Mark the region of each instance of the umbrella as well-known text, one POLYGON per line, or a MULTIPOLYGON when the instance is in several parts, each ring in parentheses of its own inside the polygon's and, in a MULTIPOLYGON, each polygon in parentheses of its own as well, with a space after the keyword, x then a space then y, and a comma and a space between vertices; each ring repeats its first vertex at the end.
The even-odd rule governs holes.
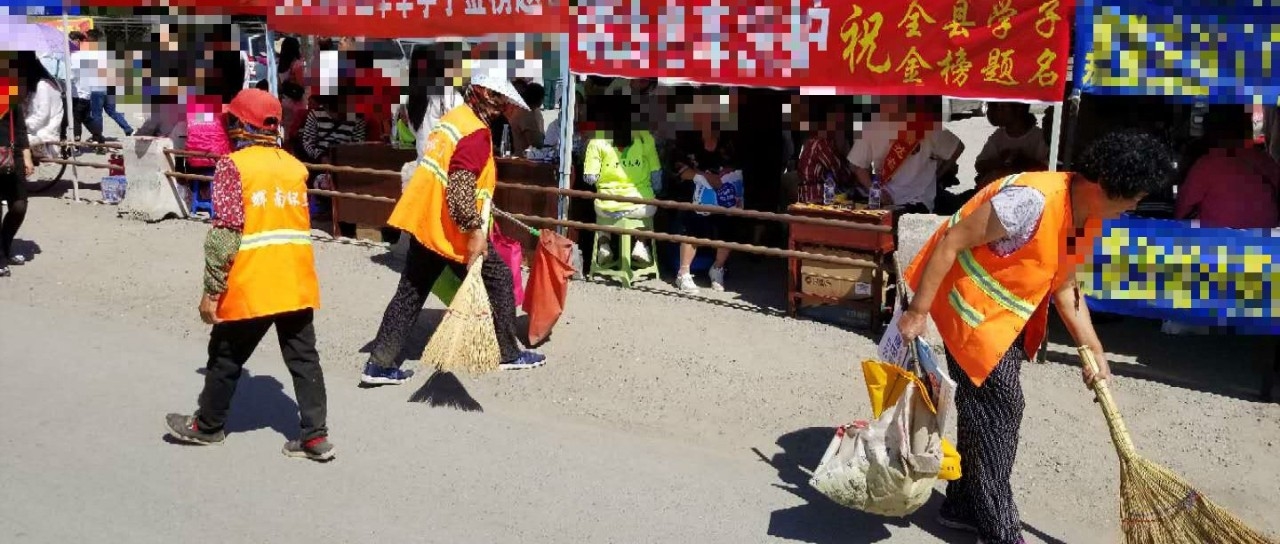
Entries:
POLYGON ((23 24, 6 24, 6 30, 0 37, 0 50, 7 51, 30 51, 44 55, 64 56, 67 46, 67 36, 56 28, 46 25, 25 23, 23 24))

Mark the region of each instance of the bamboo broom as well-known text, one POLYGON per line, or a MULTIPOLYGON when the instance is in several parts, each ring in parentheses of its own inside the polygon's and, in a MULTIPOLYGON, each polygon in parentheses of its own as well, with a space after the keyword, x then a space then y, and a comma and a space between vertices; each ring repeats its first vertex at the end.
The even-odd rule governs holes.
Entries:
MULTIPOLYGON (((480 256, 468 268, 467 273, 444 317, 425 348, 422 359, 423 363, 442 372, 465 372, 475 375, 491 372, 499 368, 501 356, 493 320, 489 297, 484 284, 481 271, 484 257, 480 256)), ((491 200, 486 200, 482 212, 484 231, 488 232, 492 207, 491 200)))
MULTIPOLYGON (((1137 452, 1112 397, 1106 380, 1096 380, 1093 389, 1105 415, 1120 462, 1121 525, 1127 544, 1273 544, 1277 542, 1252 529, 1223 508, 1211 502, 1196 489, 1169 470, 1140 456, 1137 452)), ((1091 349, 1079 346, 1078 351, 1084 366, 1095 373, 1099 370, 1091 349)))
POLYGON ((484 258, 480 257, 470 265, 465 278, 440 324, 433 334, 423 354, 423 363, 442 372, 465 372, 475 375, 487 373, 498 369, 501 357, 491 313, 490 301, 481 276, 481 268, 484 258))

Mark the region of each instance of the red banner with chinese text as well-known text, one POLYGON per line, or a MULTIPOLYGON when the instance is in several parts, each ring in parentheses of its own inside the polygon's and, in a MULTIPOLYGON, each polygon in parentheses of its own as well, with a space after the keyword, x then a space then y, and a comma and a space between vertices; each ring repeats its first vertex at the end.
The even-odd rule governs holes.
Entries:
POLYGON ((701 83, 777 87, 834 87, 851 94, 888 95, 946 95, 954 97, 1052 101, 1063 99, 1074 0, 855 0, 831 4, 816 0, 599 0, 572 9, 571 70, 581 73, 623 77, 674 77, 701 83))
POLYGON ((333 37, 399 38, 474 37, 495 34, 540 33, 562 33, 570 31, 564 0, 280 0, 267 21, 272 30, 289 33, 333 37))

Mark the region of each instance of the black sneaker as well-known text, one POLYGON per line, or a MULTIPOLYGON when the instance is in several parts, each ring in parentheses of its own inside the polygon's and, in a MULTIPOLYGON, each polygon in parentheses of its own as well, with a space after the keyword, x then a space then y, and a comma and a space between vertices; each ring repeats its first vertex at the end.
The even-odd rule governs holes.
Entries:
POLYGON ((292 440, 287 442, 284 447, 282 453, 288 457, 297 458, 304 458, 316 461, 329 461, 335 458, 335 448, 333 444, 327 440, 327 437, 317 437, 304 442, 299 440, 292 440))
POLYGON ((211 433, 199 430, 196 420, 193 416, 189 416, 173 413, 166 415, 166 423, 171 437, 182 442, 191 444, 208 445, 221 444, 225 438, 225 431, 219 431, 211 433))
POLYGON ((0 263, 0 277, 7 277, 11 276, 11 272, 10 268, 6 265, 0 263))

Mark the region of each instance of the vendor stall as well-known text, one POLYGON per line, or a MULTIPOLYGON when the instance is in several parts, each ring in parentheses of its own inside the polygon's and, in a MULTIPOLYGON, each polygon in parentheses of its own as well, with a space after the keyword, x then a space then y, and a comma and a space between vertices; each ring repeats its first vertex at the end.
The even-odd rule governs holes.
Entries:
MULTIPOLYGON (((1224 3, 1191 7, 1173 0, 1082 0, 1078 7, 1076 57, 1086 61, 1077 63, 1075 77, 1080 93, 1095 95, 1154 96, 1177 104, 1280 105, 1280 80, 1273 75, 1272 51, 1280 46, 1280 35, 1266 29, 1280 28, 1280 11, 1263 3, 1224 3)), ((1277 356, 1263 378, 1262 396, 1269 399, 1280 368, 1280 344, 1273 338, 1280 333, 1280 309, 1274 286, 1280 278, 1276 240, 1280 230, 1260 231, 1206 228, 1190 221, 1157 221, 1125 217, 1108 223, 1094 251, 1095 266, 1084 282, 1091 309, 1220 328, 1242 335, 1269 335, 1277 356)))
MULTIPOLYGON (((962 0, 913 0, 909 2, 829 4, 816 0, 724 3, 704 0, 674 4, 657 0, 639 0, 622 9, 613 4, 594 3, 576 10, 570 68, 581 74, 636 78, 658 77, 665 82, 785 88, 830 88, 840 93, 875 95, 943 95, 963 98, 1060 102, 1065 92, 1071 3, 1054 0, 1012 0, 987 4, 962 0)), ((888 257, 894 250, 895 234, 792 224, 788 244, 791 249, 838 255, 859 255, 879 265, 873 270, 839 269, 791 260, 786 288, 791 312, 806 304, 872 307, 862 311, 867 323, 879 329, 885 286, 893 268, 888 257)), ((859 210, 852 204, 792 205, 789 213, 880 225, 895 225, 893 210, 859 210)), ((1051 146, 1055 155, 1058 145, 1056 136, 1051 146)))

